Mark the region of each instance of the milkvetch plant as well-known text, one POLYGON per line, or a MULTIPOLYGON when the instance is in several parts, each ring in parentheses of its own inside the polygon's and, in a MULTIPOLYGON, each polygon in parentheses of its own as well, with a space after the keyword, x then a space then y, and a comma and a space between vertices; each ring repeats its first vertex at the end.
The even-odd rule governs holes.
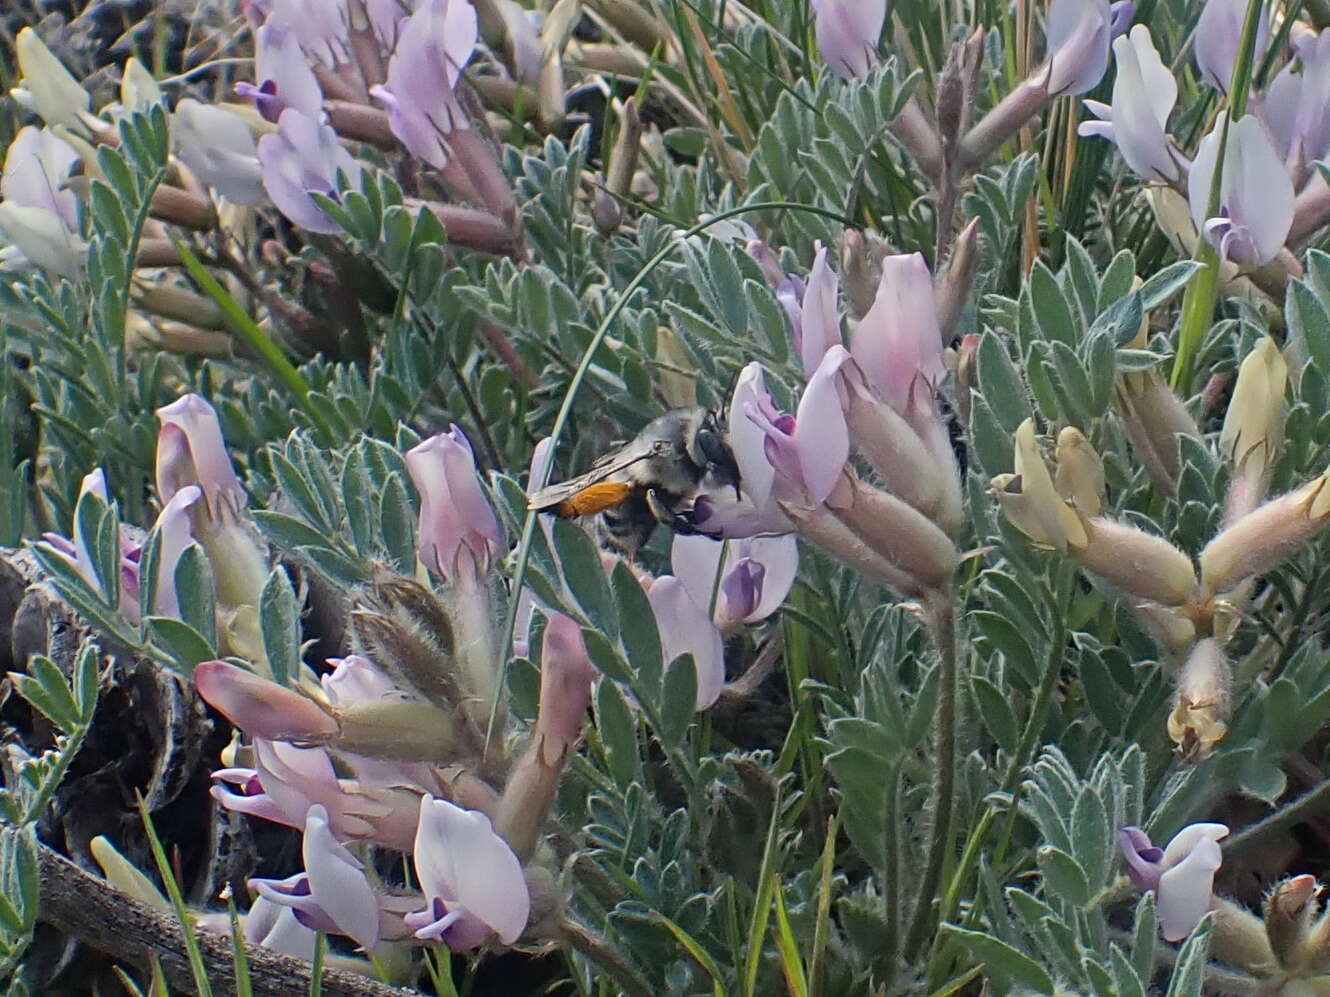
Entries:
POLYGON ((1278 0, 814 3, 259 0, 201 4, 189 31, 162 5, 163 43, 76 44, 97 22, 11 24, 13 84, 0 189, 0 651, 14 696, 0 696, 0 962, 12 992, 54 992, 69 953, 143 991, 478 993, 487 988, 633 994, 1317 994, 1330 987, 1330 929, 1319 899, 1330 666, 1325 644, 1330 376, 1326 5, 1278 0), (531 511, 529 495, 590 471, 592 485, 667 518, 640 548, 600 546, 593 523, 531 511), (685 463, 688 494, 622 445, 669 409, 716 413, 708 433, 649 451, 685 463))

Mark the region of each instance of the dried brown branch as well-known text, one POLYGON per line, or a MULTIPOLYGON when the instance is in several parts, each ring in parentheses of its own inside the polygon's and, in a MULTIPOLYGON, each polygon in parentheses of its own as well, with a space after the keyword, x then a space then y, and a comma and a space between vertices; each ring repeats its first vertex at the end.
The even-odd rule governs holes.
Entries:
MULTIPOLYGON (((152 956, 157 956, 169 985, 187 993, 195 988, 180 926, 176 918, 132 899, 43 845, 40 849, 40 920, 95 949, 146 971, 152 956)), ((309 991, 311 964, 255 946, 247 951, 254 997, 304 997, 309 991)), ((199 932, 199 945, 215 994, 234 994, 235 977, 230 936, 206 930, 199 932)), ((345 971, 324 969, 321 992, 328 997, 413 997, 418 991, 394 987, 345 971)))

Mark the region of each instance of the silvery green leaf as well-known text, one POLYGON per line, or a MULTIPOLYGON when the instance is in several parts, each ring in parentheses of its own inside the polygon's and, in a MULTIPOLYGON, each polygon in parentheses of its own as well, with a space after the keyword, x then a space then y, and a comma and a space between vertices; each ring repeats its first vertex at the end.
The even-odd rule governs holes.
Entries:
POLYGON ((1205 981, 1205 969, 1208 958, 1214 915, 1208 912, 1180 947, 1166 997, 1200 997, 1205 981))
POLYGON ((196 543, 191 543, 182 553, 174 571, 174 583, 182 621, 195 630, 210 646, 216 646, 216 602, 212 567, 202 547, 196 543))
POLYGON ((684 654, 674 659, 666 668, 660 690, 659 712, 661 729, 658 733, 665 744, 675 746, 681 744, 687 733, 696 709, 697 691, 697 676, 692 654, 684 654))
POLYGON ((288 685, 300 675, 301 654, 300 608, 289 580, 281 566, 272 569, 263 587, 259 601, 260 625, 264 651, 275 682, 288 685))
POLYGON ((1088 903, 1091 895, 1089 882, 1083 868, 1071 855, 1052 845, 1044 845, 1037 850, 1036 857, 1047 889, 1054 895, 1079 907, 1088 903))
POLYGON ((1012 981, 1031 988, 1037 993, 1051 995, 1055 993, 1054 982, 1045 969, 1029 956, 1007 943, 982 932, 947 924, 942 927, 943 933, 963 946, 978 960, 986 964, 989 970, 1012 981))

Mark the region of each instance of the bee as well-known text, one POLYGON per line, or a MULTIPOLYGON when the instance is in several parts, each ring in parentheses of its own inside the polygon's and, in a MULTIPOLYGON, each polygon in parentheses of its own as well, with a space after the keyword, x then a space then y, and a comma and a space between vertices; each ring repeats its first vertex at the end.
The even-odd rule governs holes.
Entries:
POLYGON ((646 543, 657 525, 662 523, 678 533, 693 534, 699 532, 691 510, 693 502, 704 483, 708 488, 740 486, 738 467, 717 413, 706 408, 675 408, 651 421, 631 442, 599 458, 585 474, 538 490, 530 499, 530 508, 565 518, 596 516, 596 527, 602 544, 631 556, 646 543))

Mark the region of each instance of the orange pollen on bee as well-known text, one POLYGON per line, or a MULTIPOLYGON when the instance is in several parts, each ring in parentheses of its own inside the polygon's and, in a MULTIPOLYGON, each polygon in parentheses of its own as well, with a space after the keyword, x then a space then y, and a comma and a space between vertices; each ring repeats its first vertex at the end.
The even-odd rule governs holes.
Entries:
POLYGON ((553 506, 552 510, 557 516, 568 518, 592 515, 620 505, 635 491, 633 485, 617 482, 601 482, 589 486, 567 499, 553 506))

